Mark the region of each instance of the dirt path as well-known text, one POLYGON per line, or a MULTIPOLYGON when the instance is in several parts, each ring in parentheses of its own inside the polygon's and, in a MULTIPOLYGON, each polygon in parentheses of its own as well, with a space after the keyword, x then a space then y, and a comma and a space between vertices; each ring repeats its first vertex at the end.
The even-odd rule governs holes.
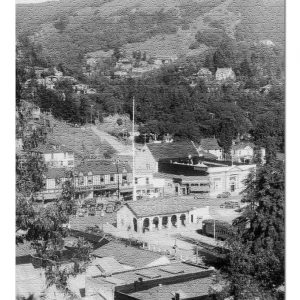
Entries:
POLYGON ((132 155, 132 150, 131 146, 125 145, 120 142, 117 138, 111 135, 104 131, 100 130, 95 126, 92 126, 91 128, 94 133, 102 140, 104 140, 112 146, 118 153, 118 154, 127 155, 132 155))

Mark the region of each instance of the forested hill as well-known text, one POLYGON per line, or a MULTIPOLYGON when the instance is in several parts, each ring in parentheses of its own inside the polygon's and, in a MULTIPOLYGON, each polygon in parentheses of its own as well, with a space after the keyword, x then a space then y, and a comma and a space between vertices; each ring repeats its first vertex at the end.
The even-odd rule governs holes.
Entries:
MULTIPOLYGON (((197 32, 204 30, 213 32, 217 28, 224 30, 229 34, 234 35, 239 39, 257 40, 264 39, 272 39, 276 43, 283 40, 283 0, 183 0, 61 0, 56 2, 48 2, 36 4, 18 4, 16 9, 17 31, 18 37, 24 34, 35 35, 35 41, 41 45, 45 56, 54 64, 63 63, 72 68, 79 67, 84 54, 99 50, 105 50, 123 46, 131 49, 129 45, 134 45, 134 47, 143 48, 143 44, 157 36, 164 41, 159 44, 162 51, 175 52, 167 54, 192 55, 201 51, 201 47, 193 45, 197 32), (174 46, 170 47, 173 42, 174 46)), ((205 44, 205 40, 199 42, 205 44)), ((155 40, 152 46, 155 47, 155 40)))

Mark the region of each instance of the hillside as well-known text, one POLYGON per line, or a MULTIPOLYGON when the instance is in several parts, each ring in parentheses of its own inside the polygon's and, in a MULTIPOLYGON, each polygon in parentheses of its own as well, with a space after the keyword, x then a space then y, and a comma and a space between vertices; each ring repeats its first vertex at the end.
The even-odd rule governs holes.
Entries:
POLYGON ((27 33, 35 36, 35 41, 42 45, 44 55, 56 64, 61 62, 74 69, 79 68, 86 53, 102 50, 106 51, 119 46, 129 52, 136 50, 148 51, 150 55, 191 55, 198 54, 206 49, 205 45, 200 45, 191 50, 190 44, 194 42, 197 31, 224 28, 228 35, 235 36, 239 39, 259 40, 264 39, 270 39, 281 44, 284 39, 283 14, 283 0, 217 0, 213 1, 203 0, 169 0, 163 1, 153 0, 61 0, 56 2, 48 2, 36 4, 18 4, 16 9, 17 31, 18 36, 27 33))
POLYGON ((115 151, 106 141, 100 138, 94 133, 90 127, 86 127, 76 128, 71 126, 52 117, 48 117, 50 121, 53 132, 48 134, 48 138, 52 141, 57 143, 63 145, 72 150, 81 157, 91 157, 103 159, 103 158, 107 158, 106 155, 108 153, 113 154, 115 151))

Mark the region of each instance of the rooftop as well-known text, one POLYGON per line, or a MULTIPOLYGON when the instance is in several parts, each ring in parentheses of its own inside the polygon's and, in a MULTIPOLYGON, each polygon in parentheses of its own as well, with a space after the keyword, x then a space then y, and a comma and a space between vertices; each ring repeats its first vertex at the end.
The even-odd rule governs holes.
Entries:
POLYGON ((129 165, 123 162, 119 162, 119 164, 115 163, 114 161, 108 160, 86 160, 83 162, 75 167, 75 172, 80 173, 81 171, 84 175, 88 175, 89 172, 92 172, 94 175, 99 174, 115 174, 119 173, 121 174, 124 172, 131 173, 132 171, 129 165))
POLYGON ((130 284, 138 280, 142 277, 144 281, 159 278, 159 279, 170 278, 177 276, 181 274, 194 274, 200 272, 206 271, 207 269, 197 266, 181 262, 176 262, 169 265, 163 266, 158 266, 140 269, 141 270, 131 270, 116 274, 112 276, 117 279, 121 282, 122 281, 124 285, 126 284, 130 284))
POLYGON ((135 268, 139 268, 144 267, 158 259, 163 256, 158 253, 145 250, 130 246, 124 244, 119 242, 112 241, 107 244, 97 249, 92 252, 93 255, 99 257, 112 257, 118 262, 125 265, 134 267, 135 268))
POLYGON ((208 295, 210 291, 210 287, 213 283, 213 279, 210 277, 205 277, 179 283, 170 284, 168 285, 156 286, 146 290, 135 292, 129 295, 135 299, 146 300, 152 300, 156 299, 163 300, 171 300, 175 295, 176 292, 180 295, 180 299, 193 299, 197 297, 208 295))
POLYGON ((151 143, 147 144, 148 147, 150 151, 154 157, 156 161, 167 159, 186 158, 190 155, 193 157, 197 157, 199 156, 197 151, 192 142, 188 141, 189 142, 185 142, 163 143, 151 143))
POLYGON ((66 147, 67 146, 55 144, 49 143, 45 143, 47 144, 41 144, 37 147, 33 149, 32 148, 32 152, 49 153, 64 153, 69 152, 73 153, 73 151, 66 147))
POLYGON ((195 203, 194 201, 190 202, 190 198, 186 197, 163 197, 165 198, 151 199, 143 199, 143 200, 127 202, 126 204, 131 211, 138 217, 145 217, 161 215, 177 213, 182 213, 187 212, 191 210, 196 207, 199 208, 206 206, 205 201, 199 201, 199 200, 195 203))
POLYGON ((254 144, 250 142, 239 142, 239 143, 232 145, 232 150, 240 150, 246 148, 247 146, 253 148, 254 148, 254 144))
POLYGON ((203 138, 205 139, 201 139, 200 146, 205 150, 219 150, 223 149, 219 146, 217 139, 213 138, 203 138))

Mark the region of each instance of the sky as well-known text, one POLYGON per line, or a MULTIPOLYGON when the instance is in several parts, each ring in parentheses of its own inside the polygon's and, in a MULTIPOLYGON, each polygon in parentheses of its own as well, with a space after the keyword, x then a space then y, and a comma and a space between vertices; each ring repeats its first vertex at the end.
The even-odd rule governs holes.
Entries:
POLYGON ((16 4, 27 3, 39 3, 49 1, 59 1, 57 0, 15 0, 16 4))

